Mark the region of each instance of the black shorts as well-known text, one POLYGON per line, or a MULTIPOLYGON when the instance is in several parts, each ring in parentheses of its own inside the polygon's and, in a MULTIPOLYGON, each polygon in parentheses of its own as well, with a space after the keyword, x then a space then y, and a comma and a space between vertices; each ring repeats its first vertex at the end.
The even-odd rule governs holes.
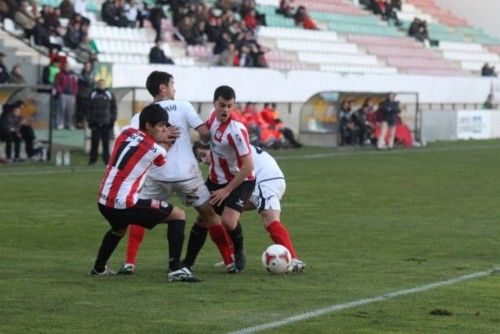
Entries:
MULTIPOLYGON (((232 191, 228 197, 224 200, 222 204, 214 207, 214 211, 219 215, 221 215, 224 208, 228 207, 237 211, 241 213, 244 209, 246 204, 250 198, 253 192, 255 185, 255 181, 243 181, 239 186, 232 191)), ((211 192, 225 187, 227 184, 220 185, 207 180, 206 183, 208 190, 211 192)))
POLYGON ((98 203, 99 210, 109 223, 114 230, 123 229, 132 224, 139 225, 148 229, 152 229, 159 223, 163 222, 169 216, 173 209, 173 206, 168 202, 151 199, 147 200, 139 199, 134 207, 122 209, 111 208, 98 203))

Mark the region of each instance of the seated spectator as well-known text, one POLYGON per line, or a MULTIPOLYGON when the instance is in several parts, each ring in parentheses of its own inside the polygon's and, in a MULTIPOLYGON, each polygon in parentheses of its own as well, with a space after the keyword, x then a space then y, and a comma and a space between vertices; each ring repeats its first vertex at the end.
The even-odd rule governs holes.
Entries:
POLYGON ((152 64, 174 64, 174 62, 171 58, 167 56, 161 47, 161 42, 156 40, 155 45, 155 46, 151 48, 149 55, 149 62, 152 64))
POLYGON ((19 5, 18 9, 14 15, 14 21, 23 29, 24 33, 24 37, 29 38, 31 37, 33 28, 34 28, 36 22, 35 20, 37 13, 32 11, 29 6, 28 1, 22 0, 19 5))
POLYGON ((351 120, 351 102, 344 99, 341 103, 339 114, 339 122, 340 142, 340 146, 344 146, 348 144, 352 144, 354 139, 353 136, 353 128, 354 126, 351 120))
POLYGON ((77 48, 80 43, 82 36, 80 28, 81 26, 79 22, 74 22, 68 26, 66 33, 64 36, 64 41, 66 46, 72 49, 73 49, 77 48))
POLYGON ((237 56, 237 52, 234 44, 230 43, 225 50, 218 55, 217 59, 215 64, 218 66, 232 66, 234 65, 234 61, 237 56))
POLYGON ((88 62, 93 62, 97 60, 97 58, 98 50, 94 40, 89 39, 88 35, 83 35, 83 36, 81 40, 76 49, 76 53, 78 61, 83 63, 88 62))
POLYGON ((275 103, 265 103, 263 108, 260 113, 262 118, 267 124, 268 130, 276 131, 280 134, 275 133, 273 134, 276 141, 280 140, 281 134, 285 138, 292 147, 297 148, 302 147, 302 144, 298 142, 295 138, 293 131, 284 124, 279 117, 278 114, 275 103))
POLYGON ((351 114, 351 121, 353 125, 353 143, 355 144, 364 145, 371 142, 370 140, 372 133, 373 129, 368 121, 368 116, 371 111, 371 107, 366 100, 362 107, 357 110, 351 114))
POLYGON ((481 75, 485 77, 497 77, 497 74, 494 66, 490 66, 488 62, 486 62, 483 66, 481 70, 481 75))
POLYGON ((3 22, 5 18, 9 17, 9 14, 10 10, 9 6, 6 1, 2 0, 0 0, 0 23, 2 23, 3 22))
POLYGON ((1 52, 0 53, 0 84, 4 84, 9 82, 10 78, 10 76, 6 66, 5 65, 3 61, 4 61, 5 54, 1 52))
POLYGON ((295 7, 292 5, 293 1, 294 0, 281 0, 279 4, 279 8, 275 10, 277 14, 280 14, 286 17, 291 18, 294 16, 295 7))
POLYGON ((23 85, 27 84, 26 83, 26 81, 22 74, 20 65, 18 64, 17 64, 13 66, 10 75, 10 82, 14 84, 23 85))
POLYGON ((492 93, 488 94, 487 99, 483 104, 483 109, 487 109, 489 110, 494 109, 493 98, 494 97, 492 93))
POLYGON ((125 15, 127 18, 129 27, 135 27, 137 22, 139 10, 139 6, 137 0, 128 0, 125 2, 124 9, 125 15))
POLYGON ((62 1, 59 6, 60 16, 61 18, 72 19, 75 13, 75 11, 72 2, 69 0, 62 0, 62 1))
POLYGON ((395 24, 399 26, 401 23, 398 18, 396 13, 391 3, 388 2, 388 0, 374 0, 373 5, 373 10, 374 14, 379 15, 381 15, 382 19, 388 21, 391 19, 394 20, 395 24))
POLYGON ((163 18, 166 18, 163 8, 160 2, 156 2, 156 5, 150 10, 149 15, 149 22, 150 20, 152 26, 156 33, 155 42, 164 40, 163 39, 162 34, 162 26, 161 28, 163 18))
POLYGON ((2 113, 0 117, 0 140, 5 142, 5 155, 8 161, 20 161, 20 146, 21 140, 20 127, 20 108, 22 103, 17 102, 12 104, 4 104, 2 113), (14 153, 11 149, 14 144, 14 153))
POLYGON ((408 30, 408 35, 415 38, 417 40, 424 43, 430 43, 429 35, 427 29, 427 22, 418 18, 414 18, 408 30))
POLYGON ((312 19, 307 12, 306 8, 303 6, 299 6, 297 9, 296 13, 294 15, 294 20, 296 25, 301 25, 304 29, 313 30, 319 30, 319 29, 316 24, 312 19))

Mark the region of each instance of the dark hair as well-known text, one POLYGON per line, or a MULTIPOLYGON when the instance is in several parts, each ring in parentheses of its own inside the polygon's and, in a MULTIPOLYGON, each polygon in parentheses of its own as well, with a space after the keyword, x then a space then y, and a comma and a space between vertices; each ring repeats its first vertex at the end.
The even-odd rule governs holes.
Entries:
POLYGON ((221 86, 219 86, 214 92, 214 101, 221 97, 225 100, 237 99, 236 98, 236 97, 234 89, 229 86, 225 85, 221 86))
POLYGON ((168 119, 169 119, 167 111, 163 109, 160 105, 155 103, 151 104, 142 109, 139 118, 139 130, 146 130, 146 122, 153 126, 160 122, 165 122, 166 125, 169 126, 168 119))
POLYGON ((206 150, 210 149, 210 146, 199 141, 195 141, 192 146, 192 150, 194 155, 198 162, 200 162, 200 160, 197 155, 197 152, 195 152, 199 149, 203 149, 206 150))
POLYGON ((146 83, 146 87, 149 93, 154 97, 160 92, 160 85, 163 84, 168 85, 170 81, 173 77, 174 76, 166 72, 160 71, 154 71, 150 73, 150 74, 147 78, 146 83))

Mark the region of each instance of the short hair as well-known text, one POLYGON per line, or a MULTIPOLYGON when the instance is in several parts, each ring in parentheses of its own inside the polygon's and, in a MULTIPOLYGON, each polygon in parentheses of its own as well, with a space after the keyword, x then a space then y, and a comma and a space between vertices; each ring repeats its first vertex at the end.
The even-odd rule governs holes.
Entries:
POLYGON ((146 87, 149 93, 154 97, 159 94, 160 90, 160 85, 163 84, 167 85, 169 84, 171 79, 173 79, 173 75, 166 72, 160 71, 154 71, 150 73, 150 74, 147 78, 146 83, 146 87))
POLYGON ((214 101, 221 97, 225 100, 237 99, 236 98, 236 97, 234 89, 229 86, 225 85, 223 85, 216 88, 216 90, 214 92, 214 101))
POLYGON ((171 126, 168 122, 169 119, 167 111, 157 104, 155 103, 151 104, 142 109, 139 118, 139 130, 146 130, 146 123, 148 123, 152 126, 154 126, 160 122, 165 122, 166 126, 171 126))
POLYGON ((201 162, 197 155, 197 152, 195 152, 199 149, 209 150, 210 148, 210 146, 199 141, 195 141, 192 146, 192 150, 194 154, 194 155, 198 162, 201 162))

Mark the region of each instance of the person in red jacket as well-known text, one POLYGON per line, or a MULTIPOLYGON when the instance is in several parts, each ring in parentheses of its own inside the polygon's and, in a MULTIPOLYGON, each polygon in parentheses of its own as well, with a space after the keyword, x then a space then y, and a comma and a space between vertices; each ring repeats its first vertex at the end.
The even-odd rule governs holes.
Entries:
POLYGON ((58 108, 56 116, 56 125, 58 129, 74 129, 75 102, 78 91, 78 84, 77 77, 71 70, 69 62, 66 62, 62 70, 57 75, 54 83, 55 95, 58 100, 58 108))

